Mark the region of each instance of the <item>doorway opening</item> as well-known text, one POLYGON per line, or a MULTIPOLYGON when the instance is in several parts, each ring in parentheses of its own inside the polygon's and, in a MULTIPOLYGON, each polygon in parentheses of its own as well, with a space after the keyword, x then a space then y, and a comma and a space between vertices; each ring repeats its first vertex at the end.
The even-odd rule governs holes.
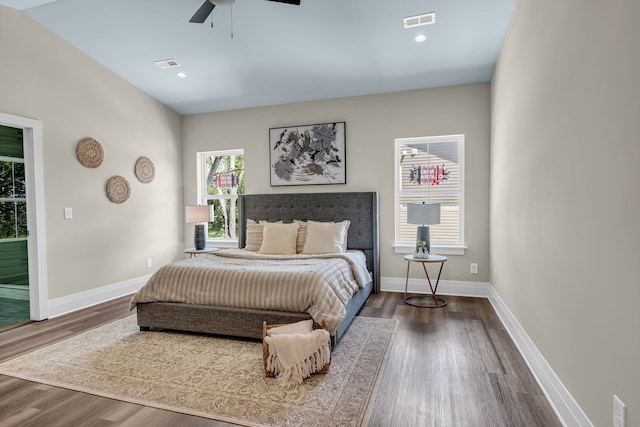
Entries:
POLYGON ((46 253, 42 135, 42 125, 40 121, 8 114, 0 113, 0 145, 0 312, 6 314, 7 319, 0 319, 0 329, 6 326, 3 322, 18 322, 32 320, 43 320, 48 318, 48 296, 46 266, 46 253))

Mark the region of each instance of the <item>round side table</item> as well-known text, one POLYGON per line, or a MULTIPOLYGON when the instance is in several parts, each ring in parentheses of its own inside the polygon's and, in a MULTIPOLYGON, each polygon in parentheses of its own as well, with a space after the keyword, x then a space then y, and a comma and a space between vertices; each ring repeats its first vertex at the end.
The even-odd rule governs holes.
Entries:
POLYGON ((430 253, 429 258, 418 258, 413 255, 408 255, 403 258, 407 261, 407 267, 404 296, 404 302, 407 304, 420 307, 426 307, 431 308, 444 307, 447 303, 445 299, 436 296, 437 289, 444 264, 447 260, 447 257, 430 253), (431 290, 431 295, 425 294, 419 294, 407 295, 410 265, 413 263, 420 263, 422 266, 428 283, 431 290), (430 263, 440 263, 440 267, 436 281, 433 287, 426 265, 430 263))
POLYGON ((189 248, 184 250, 184 253, 190 255, 190 258, 197 256, 199 254, 205 254, 215 252, 219 250, 219 248, 209 247, 205 247, 204 249, 198 250, 194 248, 189 248))

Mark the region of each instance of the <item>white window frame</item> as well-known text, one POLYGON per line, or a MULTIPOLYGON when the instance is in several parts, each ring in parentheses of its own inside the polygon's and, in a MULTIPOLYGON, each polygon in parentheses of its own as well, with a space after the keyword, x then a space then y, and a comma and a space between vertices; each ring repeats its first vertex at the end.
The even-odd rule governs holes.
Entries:
MULTIPOLYGON (((464 219, 465 209, 464 185, 465 167, 464 134, 436 136, 405 138, 397 138, 394 142, 394 222, 395 230, 394 247, 395 253, 413 253, 415 249, 415 245, 400 242, 400 197, 409 193, 401 190, 402 176, 402 172, 400 166, 400 145, 422 143, 436 143, 456 141, 458 143, 459 157, 458 161, 459 169, 459 239, 457 244, 451 245, 432 244, 432 252, 444 255, 463 255, 466 248, 465 241, 464 219)), ((411 193, 415 193, 414 189, 411 193)))
MULTIPOLYGON (((238 195, 220 196, 214 196, 207 194, 207 184, 206 186, 207 174, 205 160, 207 157, 216 156, 244 155, 244 149, 232 149, 230 150, 214 150, 201 152, 197 152, 197 172, 198 178, 197 185, 198 203, 204 205, 208 204, 208 200, 213 199, 238 199, 238 195)), ((214 238, 208 237, 208 231, 206 241, 217 247, 221 247, 234 248, 238 246, 238 239, 214 238)), ((237 227, 241 227, 239 223, 237 227)))

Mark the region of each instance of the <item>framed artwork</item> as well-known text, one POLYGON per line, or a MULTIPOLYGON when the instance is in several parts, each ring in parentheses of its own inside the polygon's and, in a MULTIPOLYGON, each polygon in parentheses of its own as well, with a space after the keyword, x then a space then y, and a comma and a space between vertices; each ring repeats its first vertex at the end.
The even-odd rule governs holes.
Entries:
POLYGON ((273 128, 269 129, 270 159, 270 186, 310 185, 327 184, 346 184, 345 121, 319 124, 273 128))

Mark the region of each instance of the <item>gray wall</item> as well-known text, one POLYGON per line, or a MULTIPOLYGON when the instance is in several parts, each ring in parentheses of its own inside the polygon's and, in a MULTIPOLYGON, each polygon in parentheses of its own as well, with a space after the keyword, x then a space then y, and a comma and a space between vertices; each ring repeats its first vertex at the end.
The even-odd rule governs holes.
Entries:
POLYGON ((143 276, 182 254, 182 217, 180 117, 126 82, 20 12, 0 5, 0 112, 40 120, 43 127, 44 164, 49 298, 54 299, 143 276), (97 169, 86 168, 77 161, 75 149, 80 139, 87 136, 97 139, 105 150, 105 160, 97 169), (123 204, 110 203, 105 194, 105 183, 113 175, 122 175, 130 182, 132 192, 130 199, 123 204), (149 157, 156 166, 156 179, 150 184, 140 184, 133 172, 136 159, 142 155, 149 157), (73 207, 74 218, 65 222, 63 218, 63 207, 73 207), (154 269, 146 269, 145 262, 148 257, 153 259, 154 269))
MULTIPOLYGON (((465 256, 450 256, 443 274, 443 279, 478 281, 488 281, 489 132, 490 85, 486 83, 470 85, 347 98, 189 116, 183 117, 183 177, 186 203, 196 203, 196 152, 201 151, 241 148, 245 149, 246 193, 291 192, 363 191, 376 191, 380 192, 381 272, 382 277, 404 278, 406 271, 403 255, 394 253, 394 138, 438 135, 465 134, 466 166, 465 188, 466 192, 466 242, 468 247, 465 256), (346 121, 347 184, 286 187, 270 187, 268 130, 272 127, 328 122, 346 121), (479 262, 480 275, 469 275, 469 262, 479 262)), ((189 238, 192 228, 185 228, 186 245, 191 245, 189 238)), ((414 268, 415 276, 424 279, 424 273, 414 268)))
POLYGON ((491 196, 491 267, 498 275, 492 283, 572 395, 596 427, 612 425, 612 395, 616 394, 627 404, 627 426, 640 426, 640 287, 638 283, 638 256, 640 252, 640 197, 640 141, 640 3, 636 0, 599 0, 530 1, 518 0, 492 83, 491 196))

